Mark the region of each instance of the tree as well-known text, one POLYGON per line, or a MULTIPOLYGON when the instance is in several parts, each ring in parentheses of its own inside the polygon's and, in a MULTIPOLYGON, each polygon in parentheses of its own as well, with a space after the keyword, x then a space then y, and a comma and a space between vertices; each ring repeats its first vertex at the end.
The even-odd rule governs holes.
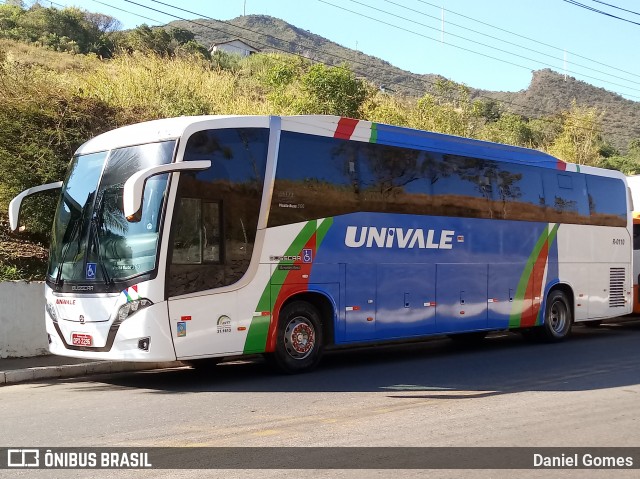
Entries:
POLYGON ((112 49, 110 38, 111 33, 119 27, 119 22, 114 18, 107 15, 88 12, 75 8, 46 8, 37 3, 27 10, 19 5, 6 5, 0 6, 0 37, 4 37, 25 42, 34 43, 56 50, 77 53, 95 53, 105 56, 109 56, 112 49))
POLYGON ((505 113, 494 121, 487 124, 483 129, 480 136, 484 139, 491 141, 509 144, 519 146, 532 146, 534 134, 527 121, 522 117, 518 115, 510 113, 505 113))
POLYGON ((615 154, 603 157, 597 166, 601 167, 620 171, 627 175, 633 175, 640 174, 640 139, 634 139, 629 142, 627 155, 615 154))
POLYGON ((482 124, 481 112, 475 108, 469 97, 469 90, 466 86, 447 80, 438 80, 435 85, 433 94, 427 94, 418 101, 410 123, 411 127, 466 137, 475 137, 482 124))
POLYGON ((600 150, 602 143, 600 122, 603 115, 594 108, 580 107, 574 101, 570 110, 562 113, 560 117, 562 122, 562 130, 549 149, 549 153, 567 162, 583 165, 597 165, 600 160, 600 150))
POLYGON ((308 99, 306 106, 307 113, 324 114, 330 114, 356 118, 360 116, 361 107, 370 94, 369 90, 365 81, 357 78, 346 66, 328 67, 322 64, 314 64, 302 78, 301 82, 308 99))

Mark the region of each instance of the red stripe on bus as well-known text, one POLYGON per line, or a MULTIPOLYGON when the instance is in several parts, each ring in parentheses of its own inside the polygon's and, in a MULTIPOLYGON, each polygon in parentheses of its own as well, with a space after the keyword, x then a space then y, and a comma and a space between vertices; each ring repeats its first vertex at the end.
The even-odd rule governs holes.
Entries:
POLYGON ((334 134, 334 138, 343 139, 350 139, 355 130, 359 120, 350 118, 341 118, 338 123, 338 125, 334 134))
POLYGON ((543 284, 544 276, 549 250, 549 240, 546 239, 533 267, 528 283, 524 298, 525 302, 525 310, 522 314, 521 327, 530 327, 535 326, 541 305, 541 303, 535 300, 543 295, 543 284))

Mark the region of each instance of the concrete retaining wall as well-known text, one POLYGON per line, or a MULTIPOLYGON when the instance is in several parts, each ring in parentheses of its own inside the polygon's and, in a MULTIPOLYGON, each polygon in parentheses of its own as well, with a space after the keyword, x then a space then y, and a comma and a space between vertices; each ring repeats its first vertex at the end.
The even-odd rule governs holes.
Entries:
POLYGON ((44 283, 38 282, 0 282, 0 358, 21 357, 27 357, 48 354, 48 343, 45 326, 45 315, 44 283))

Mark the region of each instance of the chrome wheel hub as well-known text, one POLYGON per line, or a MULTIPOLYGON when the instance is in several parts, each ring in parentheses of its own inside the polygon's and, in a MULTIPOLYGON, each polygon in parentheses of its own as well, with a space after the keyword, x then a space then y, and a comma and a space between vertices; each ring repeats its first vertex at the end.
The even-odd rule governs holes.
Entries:
POLYGON ((284 336, 286 349, 289 355, 295 359, 304 359, 313 351, 315 344, 315 332, 312 324, 305 317, 297 317, 290 321, 287 325, 284 336))

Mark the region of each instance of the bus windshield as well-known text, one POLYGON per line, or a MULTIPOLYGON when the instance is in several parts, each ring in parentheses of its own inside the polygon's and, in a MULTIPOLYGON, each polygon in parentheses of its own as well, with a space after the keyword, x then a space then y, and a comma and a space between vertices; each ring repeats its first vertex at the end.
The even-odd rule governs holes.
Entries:
POLYGON ((150 178, 145 186, 141 221, 133 223, 126 220, 123 211, 123 189, 125 181, 135 172, 148 167, 171 162, 176 141, 165 141, 76 156, 72 160, 63 186, 54 221, 47 279, 55 283, 96 281, 108 284, 152 271, 155 267, 160 221, 168 179, 166 174, 150 178))

